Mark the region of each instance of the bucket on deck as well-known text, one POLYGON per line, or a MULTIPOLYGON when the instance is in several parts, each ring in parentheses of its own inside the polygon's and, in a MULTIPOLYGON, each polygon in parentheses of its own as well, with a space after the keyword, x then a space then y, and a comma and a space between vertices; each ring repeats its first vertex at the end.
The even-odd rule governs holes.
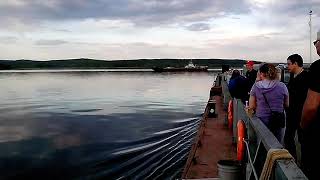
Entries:
POLYGON ((208 115, 209 118, 216 118, 217 117, 216 108, 216 101, 214 100, 209 100, 208 105, 209 110, 208 115))
POLYGON ((240 180, 244 179, 242 176, 242 170, 240 162, 235 160, 219 160, 217 165, 218 167, 218 174, 220 179, 223 180, 240 180))

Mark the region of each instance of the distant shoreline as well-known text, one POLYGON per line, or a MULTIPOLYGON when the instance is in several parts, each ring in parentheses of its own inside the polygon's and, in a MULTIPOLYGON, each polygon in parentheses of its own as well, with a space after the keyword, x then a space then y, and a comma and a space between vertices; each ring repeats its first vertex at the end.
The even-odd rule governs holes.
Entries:
MULTIPOLYGON (((20 69, 4 70, 0 70, 0 73, 35 73, 40 72, 38 73, 44 72, 42 73, 61 72, 155 72, 151 69, 133 68, 118 68, 110 69, 112 68, 98 69, 91 68, 89 69, 82 69, 72 68, 70 69, 20 69)), ((208 69, 208 72, 220 72, 223 70, 220 68, 217 69, 208 69)), ((180 73, 207 73, 205 72, 177 72, 180 73)), ((178 73, 176 72, 162 72, 165 73, 178 73)))
MULTIPOLYGON (((151 69, 155 67, 178 67, 184 67, 191 61, 188 59, 151 59, 129 60, 105 61, 101 60, 83 59, 73 59, 71 60, 59 60, 43 61, 21 60, 0 60, 0 70, 40 70, 73 69, 151 69)), ((195 65, 202 66, 208 66, 209 69, 218 69, 222 67, 222 65, 227 65, 231 68, 236 68, 243 67, 246 61, 237 59, 229 59, 231 60, 223 59, 192 59, 192 61, 195 65)))

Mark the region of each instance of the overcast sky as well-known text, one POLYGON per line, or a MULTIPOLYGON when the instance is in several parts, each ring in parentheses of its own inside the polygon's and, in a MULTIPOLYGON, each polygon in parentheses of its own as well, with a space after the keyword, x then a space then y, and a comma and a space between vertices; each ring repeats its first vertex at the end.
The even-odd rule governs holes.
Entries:
MULTIPOLYGON (((316 39, 316 32, 320 27, 320 0, 308 0, 304 1, 298 0, 0 0, 0 59, 27 59, 42 60, 76 58, 82 57, 107 60, 149 58, 229 58, 250 59, 262 61, 270 61, 285 62, 289 55, 295 53, 301 54, 305 60, 309 62, 309 17, 308 13, 311 7, 313 11, 312 22, 312 39, 316 39)), ((313 60, 318 58, 312 45, 313 60)))

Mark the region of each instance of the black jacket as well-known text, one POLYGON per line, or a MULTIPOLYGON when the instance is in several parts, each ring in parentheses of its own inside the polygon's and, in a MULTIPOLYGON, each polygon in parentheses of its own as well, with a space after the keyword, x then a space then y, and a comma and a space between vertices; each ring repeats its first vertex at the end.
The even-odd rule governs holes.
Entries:
POLYGON ((308 89, 308 73, 307 71, 303 71, 295 77, 291 78, 288 84, 289 97, 289 101, 288 118, 287 125, 290 126, 295 126, 295 127, 299 126, 301 118, 303 106, 307 95, 308 89))
POLYGON ((252 71, 247 71, 246 74, 247 79, 248 78, 250 83, 250 87, 252 87, 256 80, 257 75, 257 71, 254 69, 250 70, 252 71))

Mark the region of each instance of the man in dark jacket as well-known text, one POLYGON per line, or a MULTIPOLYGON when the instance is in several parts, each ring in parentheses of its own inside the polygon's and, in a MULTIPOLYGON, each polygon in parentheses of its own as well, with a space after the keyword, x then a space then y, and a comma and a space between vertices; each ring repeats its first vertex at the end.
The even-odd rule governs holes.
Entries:
POLYGON ((255 82, 256 80, 257 75, 257 71, 253 68, 254 62, 252 61, 248 61, 246 65, 247 70, 246 75, 246 76, 249 80, 250 84, 250 90, 251 88, 255 82))
MULTIPOLYGON (((293 74, 292 78, 290 80, 288 85, 289 97, 289 106, 287 114, 287 119, 286 130, 284 140, 285 146, 293 157, 297 160, 295 142, 294 140, 297 128, 298 128, 300 123, 302 110, 304 102, 306 98, 308 89, 308 83, 307 71, 304 71, 303 66, 303 60, 301 56, 297 54, 292 54, 287 59, 288 71, 293 74)), ((299 136, 299 142, 301 139, 301 135, 300 137, 301 131, 299 127, 298 134, 299 136)))
MULTIPOLYGON (((319 154, 320 150, 318 143, 320 138, 320 60, 316 60, 318 61, 313 62, 309 70, 309 87, 307 95, 303 108, 301 121, 300 125, 302 129, 301 157, 302 165, 302 170, 307 176, 310 180, 319 179, 319 174, 320 170, 319 166, 320 158, 319 154)), ((317 34, 317 39, 314 43, 318 54, 320 57, 320 30, 317 34)))

